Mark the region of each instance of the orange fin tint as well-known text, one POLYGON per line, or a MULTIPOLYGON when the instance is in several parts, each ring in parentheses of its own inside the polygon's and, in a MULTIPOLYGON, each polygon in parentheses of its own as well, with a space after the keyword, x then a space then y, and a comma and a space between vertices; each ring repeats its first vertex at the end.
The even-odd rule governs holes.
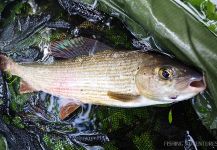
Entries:
POLYGON ((77 110, 80 106, 80 105, 74 103, 70 103, 66 105, 61 107, 60 109, 59 116, 60 119, 63 120, 69 117, 70 115, 71 114, 77 110))
POLYGON ((20 94, 29 93, 36 91, 36 90, 32 88, 29 84, 21 79, 20 84, 19 92, 20 94))

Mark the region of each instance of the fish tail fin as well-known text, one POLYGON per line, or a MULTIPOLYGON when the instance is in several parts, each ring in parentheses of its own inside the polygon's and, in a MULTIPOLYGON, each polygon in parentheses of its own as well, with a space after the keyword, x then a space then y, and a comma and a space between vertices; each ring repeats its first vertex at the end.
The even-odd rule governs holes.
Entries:
POLYGON ((0 70, 5 71, 11 71, 12 67, 14 64, 14 62, 9 58, 3 55, 0 55, 0 70))

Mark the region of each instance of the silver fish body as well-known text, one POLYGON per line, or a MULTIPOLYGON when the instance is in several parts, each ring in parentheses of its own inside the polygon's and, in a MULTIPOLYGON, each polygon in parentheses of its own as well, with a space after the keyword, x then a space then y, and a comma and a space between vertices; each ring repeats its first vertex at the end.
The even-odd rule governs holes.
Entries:
POLYGON ((176 62, 169 57, 156 54, 145 53, 141 51, 115 51, 108 50, 96 53, 95 55, 82 56, 62 61, 57 61, 52 64, 18 64, 3 56, 0 57, 0 62, 6 62, 6 67, 0 67, 20 77, 33 89, 46 92, 50 94, 77 102, 122 107, 136 107, 160 104, 171 103, 177 101, 184 100, 192 97, 205 89, 205 83, 201 74, 181 64, 176 62), (191 86, 193 82, 198 82, 195 86, 191 86), (171 78, 169 76, 171 72, 171 78))

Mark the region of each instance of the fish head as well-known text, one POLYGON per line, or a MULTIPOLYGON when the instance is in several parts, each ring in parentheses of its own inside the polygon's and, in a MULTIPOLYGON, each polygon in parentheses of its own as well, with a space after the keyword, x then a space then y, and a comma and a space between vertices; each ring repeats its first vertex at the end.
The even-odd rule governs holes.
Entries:
POLYGON ((195 70, 189 67, 177 62, 170 58, 165 56, 158 56, 151 59, 150 59, 148 63, 143 63, 139 68, 135 78, 136 85, 137 89, 140 94, 141 95, 150 99, 155 100, 169 102, 173 102, 178 101, 185 100, 193 97, 199 93, 205 90, 206 86, 206 85, 203 74, 198 72, 195 70))

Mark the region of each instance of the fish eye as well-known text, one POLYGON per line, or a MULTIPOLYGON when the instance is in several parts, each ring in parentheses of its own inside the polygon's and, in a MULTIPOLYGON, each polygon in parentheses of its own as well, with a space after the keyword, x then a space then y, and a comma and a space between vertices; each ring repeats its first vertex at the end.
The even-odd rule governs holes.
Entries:
POLYGON ((162 79, 167 80, 172 78, 173 74, 173 70, 170 68, 162 67, 164 68, 160 68, 159 71, 159 75, 162 79))

